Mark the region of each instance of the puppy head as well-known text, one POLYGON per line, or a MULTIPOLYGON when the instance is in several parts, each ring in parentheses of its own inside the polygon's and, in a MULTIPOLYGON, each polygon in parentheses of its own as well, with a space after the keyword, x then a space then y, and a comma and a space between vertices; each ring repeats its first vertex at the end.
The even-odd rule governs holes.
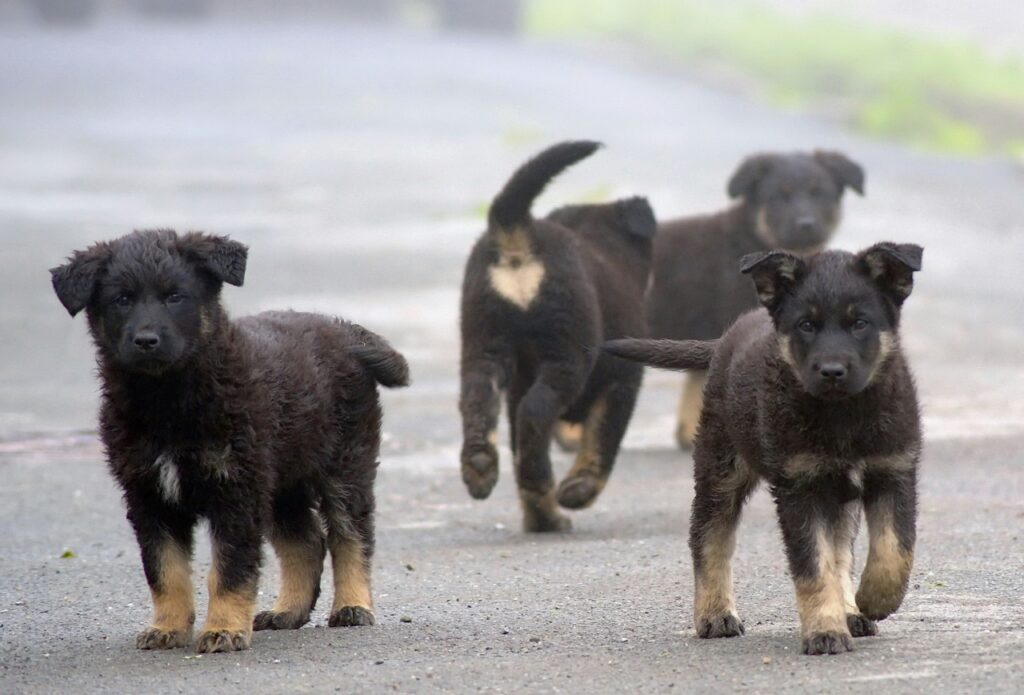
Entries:
POLYGON ((839 400, 858 394, 870 385, 896 345, 901 307, 913 288, 913 273, 921 269, 922 248, 912 244, 879 243, 855 255, 839 251, 828 251, 806 259, 781 251, 752 254, 741 260, 741 271, 751 275, 760 301, 770 312, 778 334, 781 354, 808 393, 824 400, 839 400))
POLYGON ((223 237, 194 232, 181 235, 169 230, 139 231, 110 242, 102 242, 74 253, 66 264, 51 270, 53 287, 60 301, 73 317, 85 308, 93 337, 101 354, 115 364, 130 371, 160 374, 191 356, 220 314, 219 293, 223 282, 241 287, 244 278, 247 250, 243 245, 223 237))
POLYGON ((828 243, 841 218, 841 201, 844 190, 848 187, 860 194, 864 193, 864 173, 861 167, 840 152, 817 151, 810 153, 752 155, 742 162, 727 185, 730 197, 744 199, 753 212, 755 231, 761 241, 769 248, 807 251, 820 249, 828 243))

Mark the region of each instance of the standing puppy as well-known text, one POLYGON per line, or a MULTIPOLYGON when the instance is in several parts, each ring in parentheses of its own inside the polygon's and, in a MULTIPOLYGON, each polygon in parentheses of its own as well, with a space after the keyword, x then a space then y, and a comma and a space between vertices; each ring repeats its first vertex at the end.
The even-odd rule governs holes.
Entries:
POLYGON ((373 625, 370 566, 374 545, 374 482, 378 460, 381 414, 376 385, 399 386, 408 383, 407 363, 383 339, 355 324, 313 314, 271 312, 230 322, 220 302, 221 284, 243 285, 247 247, 223 237, 162 230, 139 232, 74 253, 67 264, 51 270, 54 290, 72 316, 85 309, 96 348, 103 392, 99 426, 113 476, 121 486, 154 603, 153 623, 137 637, 139 649, 183 647, 191 637, 194 615, 191 566, 194 527, 201 516, 209 520, 212 544, 208 618, 194 646, 198 653, 248 649, 253 629, 295 629, 306 623, 317 599, 326 549, 331 550, 335 590, 329 625, 373 625), (263 535, 269 536, 281 563, 282 587, 273 609, 254 616, 263 535))
MULTIPOLYGON (((655 338, 710 340, 720 337, 736 318, 757 306, 757 299, 749 282, 735 273, 736 263, 746 254, 774 249, 785 249, 805 254, 820 250, 828 243, 841 218, 841 199, 846 187, 864 194, 864 173, 860 166, 839 152, 817 151, 812 153, 756 154, 743 161, 728 183, 728 195, 739 203, 724 211, 711 215, 682 218, 660 224, 655 241, 652 283, 647 302, 650 335, 655 338)), ((681 398, 677 418, 676 439, 682 449, 692 446, 701 406, 705 372, 696 369, 689 374, 681 398)))
POLYGON ((879 243, 856 255, 832 250, 805 260, 785 252, 763 252, 743 258, 742 271, 751 275, 764 310, 746 314, 718 341, 620 340, 606 344, 606 350, 621 357, 671 369, 710 369, 694 455, 696 480, 690 534, 695 576, 695 626, 700 637, 731 637, 744 632, 733 599, 731 561, 741 507, 760 479, 767 479, 774 498, 795 586, 805 654, 831 654, 852 650, 851 638, 876 634, 876 623, 898 609, 907 588, 915 542, 917 467, 921 449, 921 430, 915 386, 899 341, 900 308, 912 291, 913 273, 921 268, 922 248, 911 244, 879 243), (863 505, 870 535, 870 550, 857 594, 852 585, 853 545, 863 505))
POLYGON ((601 355, 595 347, 610 337, 644 334, 643 293, 647 282, 655 220, 645 199, 634 198, 609 204, 565 207, 542 220, 533 219, 530 206, 552 178, 569 166, 595 152, 598 142, 564 142, 540 153, 517 171, 491 204, 487 231, 476 243, 467 262, 462 293, 461 320, 462 348, 460 408, 463 422, 462 477, 473 498, 486 499, 498 479, 497 427, 501 393, 506 394, 516 477, 524 516, 524 529, 531 532, 568 530, 572 524, 557 508, 581 509, 591 504, 605 486, 630 418, 642 377, 642 368, 601 355), (558 419, 583 425, 582 443, 574 465, 556 492, 549 454, 552 429, 558 419))

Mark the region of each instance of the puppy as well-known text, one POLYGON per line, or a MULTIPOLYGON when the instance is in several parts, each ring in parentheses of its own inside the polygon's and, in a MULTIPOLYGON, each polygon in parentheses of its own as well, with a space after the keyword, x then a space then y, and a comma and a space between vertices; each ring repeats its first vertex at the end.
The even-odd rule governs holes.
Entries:
POLYGON ((222 284, 243 285, 247 247, 223 237, 160 230, 139 232, 74 253, 67 264, 51 270, 55 292, 72 317, 84 308, 97 351, 102 390, 100 429, 112 473, 122 489, 154 604, 153 623, 137 636, 139 649, 183 647, 191 638, 194 614, 190 563, 194 528, 200 516, 208 519, 213 547, 208 616, 194 647, 198 653, 248 649, 253 629, 296 629, 307 622, 318 595, 326 549, 331 551, 335 589, 330 626, 373 625, 370 567, 374 546, 374 491, 382 414, 375 385, 398 386, 408 384, 407 362, 380 337, 355 324, 313 314, 269 312, 231 322, 219 301, 222 284), (267 535, 281 563, 282 587, 273 609, 254 615, 263 535, 267 535))
MULTIPOLYGON (((735 272, 736 264, 744 254, 780 248, 805 253, 820 250, 828 243, 841 218, 841 200, 846 187, 864 194, 864 172, 860 166, 839 152, 816 151, 812 153, 756 154, 743 161, 728 183, 728 195, 739 203, 717 214, 678 219, 660 224, 655 241, 652 280, 647 306, 650 335, 655 338, 711 340, 720 337, 740 314, 757 307, 757 299, 750 284, 735 272)), ((689 374, 678 408, 676 439, 682 449, 692 446, 701 406, 705 372, 696 369, 689 374)))
POLYGON ((915 544, 916 480, 921 447, 921 429, 915 386, 898 338, 901 308, 913 288, 913 273, 921 268, 922 248, 911 244, 879 243, 856 255, 831 250, 805 260, 785 252, 761 252, 744 257, 741 270, 752 276, 763 309, 741 316, 720 341, 620 340, 605 345, 610 353, 656 366, 675 369, 710 369, 694 454, 696 482, 690 536, 695 578, 695 626, 700 637, 729 637, 744 633, 733 599, 731 561, 740 509, 761 478, 767 480, 774 498, 796 592, 804 654, 832 654, 852 650, 851 638, 876 634, 876 623, 899 608, 907 588, 915 544), (856 595, 852 584, 853 546, 862 507, 867 519, 871 547, 856 595))
POLYGON ((461 303, 461 409, 464 439, 461 455, 462 476, 472 498, 485 499, 498 479, 497 424, 502 393, 506 397, 516 478, 523 510, 523 527, 530 532, 569 530, 571 521, 557 508, 579 509, 590 505, 605 486, 633 409, 643 368, 604 356, 595 348, 606 338, 644 333, 643 294, 647 282, 655 220, 645 199, 634 198, 609 204, 565 207, 542 220, 533 219, 530 206, 552 178, 569 166, 595 152, 598 142, 564 142, 545 150, 518 169, 490 207, 487 230, 477 241, 466 264, 461 303), (574 465, 556 491, 549 455, 552 430, 558 419, 583 424, 583 440, 574 465))

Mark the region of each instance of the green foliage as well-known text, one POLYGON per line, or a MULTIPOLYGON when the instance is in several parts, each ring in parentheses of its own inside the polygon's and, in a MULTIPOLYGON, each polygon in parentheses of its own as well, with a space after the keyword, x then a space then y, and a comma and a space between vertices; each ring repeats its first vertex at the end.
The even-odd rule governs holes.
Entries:
POLYGON ((533 35, 566 38, 597 38, 628 41, 655 50, 697 70, 730 74, 752 83, 763 94, 777 103, 826 111, 871 134, 896 139, 922 148, 966 154, 1019 151, 1024 126, 1024 60, 994 58, 972 42, 942 40, 860 23, 826 12, 793 17, 767 8, 751 0, 721 3, 699 2, 695 0, 529 0, 524 23, 533 35))

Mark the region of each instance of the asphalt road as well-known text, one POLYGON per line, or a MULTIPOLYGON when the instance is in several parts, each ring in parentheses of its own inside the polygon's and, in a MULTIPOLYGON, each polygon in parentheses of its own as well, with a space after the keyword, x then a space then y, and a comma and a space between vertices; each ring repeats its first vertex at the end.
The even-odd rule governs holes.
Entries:
MULTIPOLYGON (((168 692, 242 688, 254 692, 384 691, 599 692, 689 690, 1020 691, 1024 644, 1024 479, 1019 468, 1024 435, 1024 292, 1017 277, 1024 254, 1024 172, 1009 162, 949 160, 855 138, 827 124, 776 112, 616 54, 599 56, 541 45, 318 23, 164 26, 105 23, 80 33, 0 28, 0 692, 168 692), (699 641, 690 624, 692 581, 685 541, 691 489, 691 459, 670 447, 677 377, 651 372, 614 478, 594 508, 576 515, 573 535, 538 538, 521 535, 506 449, 502 478, 491 501, 473 503, 462 489, 457 470, 457 297, 462 261, 482 223, 481 209, 518 162, 550 142, 569 137, 601 138, 609 147, 559 180, 538 207, 587 198, 644 193, 663 217, 723 206, 725 179, 749 151, 821 146, 842 149, 866 165, 868 198, 850 199, 838 246, 854 249, 880 239, 923 243, 926 267, 905 310, 904 338, 920 384, 926 423, 919 540, 912 589, 902 609, 853 653, 829 659, 799 656, 796 609, 769 498, 757 493, 741 527, 736 566, 737 599, 748 633, 738 640, 699 641), (196 657, 187 651, 152 653, 134 650, 134 634, 148 620, 148 595, 122 506, 92 432, 96 403, 91 351, 83 322, 67 318, 50 290, 46 269, 90 241, 153 225, 228 233, 252 246, 246 287, 225 290, 233 313, 288 307, 339 313, 386 335, 411 358, 415 384, 388 395, 374 582, 379 625, 369 629, 328 630, 324 604, 305 630, 257 635, 249 653, 196 657)), ((270 604, 279 580, 270 562, 260 602, 270 604)), ((209 549, 200 543, 197 585, 203 587, 209 549)))

